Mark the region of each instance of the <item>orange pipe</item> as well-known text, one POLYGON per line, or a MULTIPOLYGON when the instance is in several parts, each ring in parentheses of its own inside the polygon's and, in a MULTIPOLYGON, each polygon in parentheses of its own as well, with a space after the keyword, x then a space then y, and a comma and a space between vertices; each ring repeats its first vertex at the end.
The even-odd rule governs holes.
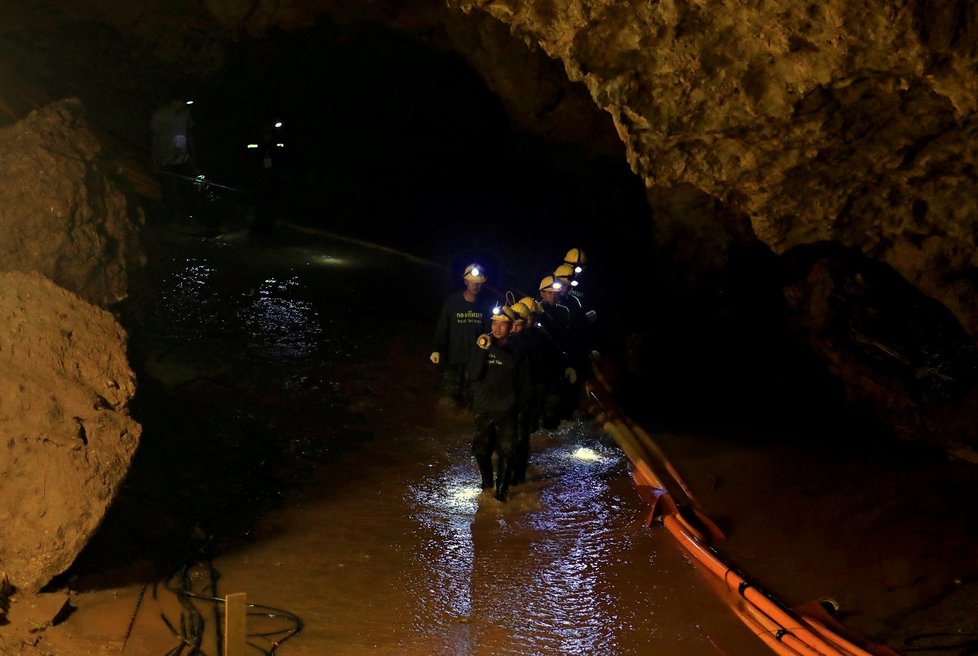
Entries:
MULTIPOLYGON (((738 618, 775 652, 788 656, 873 656, 869 652, 857 646, 822 623, 806 616, 797 617, 771 597, 754 587, 723 561, 708 545, 702 534, 682 516, 662 481, 645 460, 648 456, 659 460, 693 506, 691 510, 697 511, 695 499, 679 474, 647 433, 624 416, 610 398, 602 399, 592 390, 591 395, 601 404, 604 428, 617 442, 633 465, 632 475, 640 494, 652 507, 649 523, 656 516, 672 535, 703 565, 744 601, 743 605, 738 601, 727 599, 738 618)), ((595 379, 611 394, 610 384, 595 366, 595 379)), ((700 512, 696 515, 709 525, 710 521, 700 512)), ((886 654, 898 654, 884 647, 886 654)))
POLYGON ((742 609, 733 604, 732 607, 737 616, 745 625, 750 630, 770 648, 776 653, 783 656, 802 656, 801 653, 792 648, 777 638, 754 618, 749 615, 742 609))
POLYGON ((855 656, 873 656, 871 653, 851 642, 814 618, 807 615, 801 614, 801 619, 826 638, 836 644, 841 648, 851 653, 855 656))
MULTIPOLYGON (((754 620, 765 630, 765 634, 770 636, 775 641, 784 645, 795 652, 807 656, 819 656, 819 654, 801 641, 791 633, 786 631, 778 624, 764 614, 758 609, 747 603, 744 609, 736 608, 738 612, 754 620)), ((742 621, 746 618, 741 617, 742 621)))
POLYGON ((742 577, 719 559, 712 551, 684 529, 673 515, 662 517, 663 525, 701 562, 707 566, 709 570, 722 579, 727 586, 781 626, 784 630, 789 631, 818 653, 828 655, 844 653, 815 634, 769 597, 752 586, 742 577))

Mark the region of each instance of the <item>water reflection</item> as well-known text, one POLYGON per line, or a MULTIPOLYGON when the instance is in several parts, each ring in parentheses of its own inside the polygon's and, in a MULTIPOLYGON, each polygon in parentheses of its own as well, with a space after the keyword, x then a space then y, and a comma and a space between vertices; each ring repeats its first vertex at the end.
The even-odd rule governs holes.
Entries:
POLYGON ((537 654, 621 654, 618 636, 631 622, 617 615, 614 587, 607 579, 626 534, 617 496, 609 492, 608 481, 621 475, 621 453, 596 443, 578 426, 540 438, 550 443, 535 447, 529 483, 515 487, 509 502, 501 504, 475 486, 475 467, 467 457, 410 490, 422 545, 418 559, 430 570, 423 578, 431 583, 418 596, 428 597, 419 606, 414 629, 434 637, 454 623, 454 635, 438 637, 452 653, 537 654))
POLYGON ((311 302, 296 297, 301 289, 299 277, 293 276, 283 280, 270 278, 263 281, 251 303, 240 311, 240 318, 247 332, 247 348, 271 358, 286 357, 299 358, 307 356, 315 351, 322 339, 323 329, 316 311, 311 302))
POLYGON ((188 258, 180 265, 174 266, 173 271, 162 281, 161 310, 163 314, 163 324, 171 327, 175 332, 197 334, 203 325, 213 325, 219 323, 218 314, 219 296, 215 286, 212 282, 216 269, 209 260, 202 258, 188 258))
POLYGON ((470 581, 474 553, 470 525, 477 508, 481 489, 474 486, 472 468, 456 463, 435 477, 412 487, 410 493, 417 511, 412 518, 418 523, 421 536, 419 561, 427 564, 430 569, 426 578, 429 582, 428 597, 434 608, 420 608, 415 621, 415 629, 440 636, 446 613, 448 622, 469 617, 472 603, 470 581), (441 619, 432 626, 432 616, 441 619))

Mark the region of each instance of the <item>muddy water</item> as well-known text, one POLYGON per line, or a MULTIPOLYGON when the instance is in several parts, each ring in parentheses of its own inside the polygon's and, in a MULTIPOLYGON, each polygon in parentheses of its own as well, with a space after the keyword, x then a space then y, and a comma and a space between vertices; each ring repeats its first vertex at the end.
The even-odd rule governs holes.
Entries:
MULTIPOLYGON (((534 434, 530 479, 503 505, 473 487, 479 480, 468 450, 472 418, 438 409, 435 368, 426 362, 431 325, 443 288, 443 272, 433 266, 353 243, 288 229, 259 242, 242 233, 209 234, 158 227, 147 287, 157 290, 130 310, 144 403, 136 409, 146 433, 132 474, 93 546, 81 556, 67 584, 77 591, 74 615, 44 634, 57 653, 156 655, 179 646, 182 609, 166 575, 186 567, 184 587, 204 596, 243 592, 261 608, 249 620, 255 647, 285 655, 340 654, 758 654, 768 650, 730 614, 712 580, 694 565, 665 531, 644 526, 646 508, 634 492, 623 456, 607 436, 585 421, 534 434)), ((967 529, 942 542, 949 564, 930 563, 919 576, 923 548, 890 554, 904 524, 863 483, 898 486, 887 472, 910 476, 913 454, 896 463, 859 453, 841 464, 832 444, 755 449, 711 437, 663 436, 713 516, 732 529, 728 552, 792 604, 829 592, 858 609, 855 626, 885 641, 894 627, 881 620, 930 603, 955 580, 954 568, 974 566, 959 554, 968 545, 967 529), (834 467, 852 470, 849 488, 826 487, 820 473, 834 467), (838 517, 851 514, 853 501, 876 535, 838 517), (812 462, 803 479, 783 467, 803 455, 812 462), (815 495, 818 513, 796 514, 815 495)), ((198 599, 201 646, 206 654, 219 654, 213 602, 198 599)), ((928 505, 933 514, 962 487, 950 486, 928 505)), ((951 621, 934 644, 946 648, 959 626, 951 621)), ((938 483, 938 470, 918 471, 916 479, 938 483)), ((928 636, 935 624, 926 618, 913 627, 928 636)), ((949 512, 970 513, 975 503, 963 500, 949 512)), ((967 598, 947 613, 967 612, 967 598)))

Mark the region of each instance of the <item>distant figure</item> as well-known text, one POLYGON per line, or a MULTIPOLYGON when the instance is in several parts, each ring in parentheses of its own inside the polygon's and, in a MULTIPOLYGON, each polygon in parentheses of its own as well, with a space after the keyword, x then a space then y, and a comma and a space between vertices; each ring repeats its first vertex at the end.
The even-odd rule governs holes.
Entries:
POLYGON ((175 99, 154 112, 150 122, 152 134, 152 154, 154 166, 161 175, 161 190, 164 206, 171 211, 190 211, 196 193, 192 182, 198 173, 193 146, 193 123, 190 110, 190 106, 186 100, 175 99))
POLYGON ((476 348, 476 339, 485 331, 490 315, 488 302, 482 300, 482 287, 486 280, 484 269, 476 262, 466 266, 463 274, 464 290, 452 294, 445 300, 440 313, 433 340, 433 350, 430 356, 431 362, 442 367, 442 386, 448 401, 458 409, 471 405, 471 389, 465 373, 470 359, 476 348))
POLYGON ((274 226, 283 201, 282 187, 285 182, 286 147, 283 122, 266 117, 260 125, 256 141, 247 144, 249 188, 254 208, 253 232, 265 233, 274 226))

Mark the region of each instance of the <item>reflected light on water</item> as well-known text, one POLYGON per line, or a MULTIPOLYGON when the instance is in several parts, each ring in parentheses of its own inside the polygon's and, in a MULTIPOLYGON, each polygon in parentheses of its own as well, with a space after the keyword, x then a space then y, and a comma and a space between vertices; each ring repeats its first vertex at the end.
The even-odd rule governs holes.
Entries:
POLYGON ((474 553, 470 525, 478 507, 478 498, 482 490, 472 484, 473 474, 470 466, 457 464, 437 477, 426 479, 410 490, 416 510, 413 516, 421 536, 418 562, 422 562, 429 571, 426 576, 416 577, 411 583, 427 588, 419 598, 428 600, 429 606, 419 608, 414 623, 417 630, 439 636, 448 625, 469 616, 472 602, 470 582, 474 553))
POLYGON ((304 357, 312 353, 319 345, 323 330, 316 311, 310 301, 294 298, 301 289, 298 278, 294 276, 286 280, 267 279, 261 285, 256 296, 249 306, 242 310, 242 320, 249 333, 249 348, 274 356, 304 357))
POLYGON ((452 494, 452 499, 462 504, 473 501, 481 494, 482 490, 480 487, 472 486, 473 487, 463 488, 456 491, 452 494))
POLYGON ((161 295, 161 309, 165 317, 164 324, 186 330, 199 331, 203 325, 218 323, 217 311, 220 298, 212 282, 216 269, 208 260, 200 258, 187 258, 182 266, 177 267, 163 283, 161 295))
POLYGON ((577 460, 588 462, 599 462, 603 460, 603 457, 593 449, 586 447, 579 447, 568 455, 577 460))
POLYGON ((328 254, 316 254, 311 256, 310 256, 308 261, 312 264, 323 266, 341 267, 351 264, 349 260, 328 254))

